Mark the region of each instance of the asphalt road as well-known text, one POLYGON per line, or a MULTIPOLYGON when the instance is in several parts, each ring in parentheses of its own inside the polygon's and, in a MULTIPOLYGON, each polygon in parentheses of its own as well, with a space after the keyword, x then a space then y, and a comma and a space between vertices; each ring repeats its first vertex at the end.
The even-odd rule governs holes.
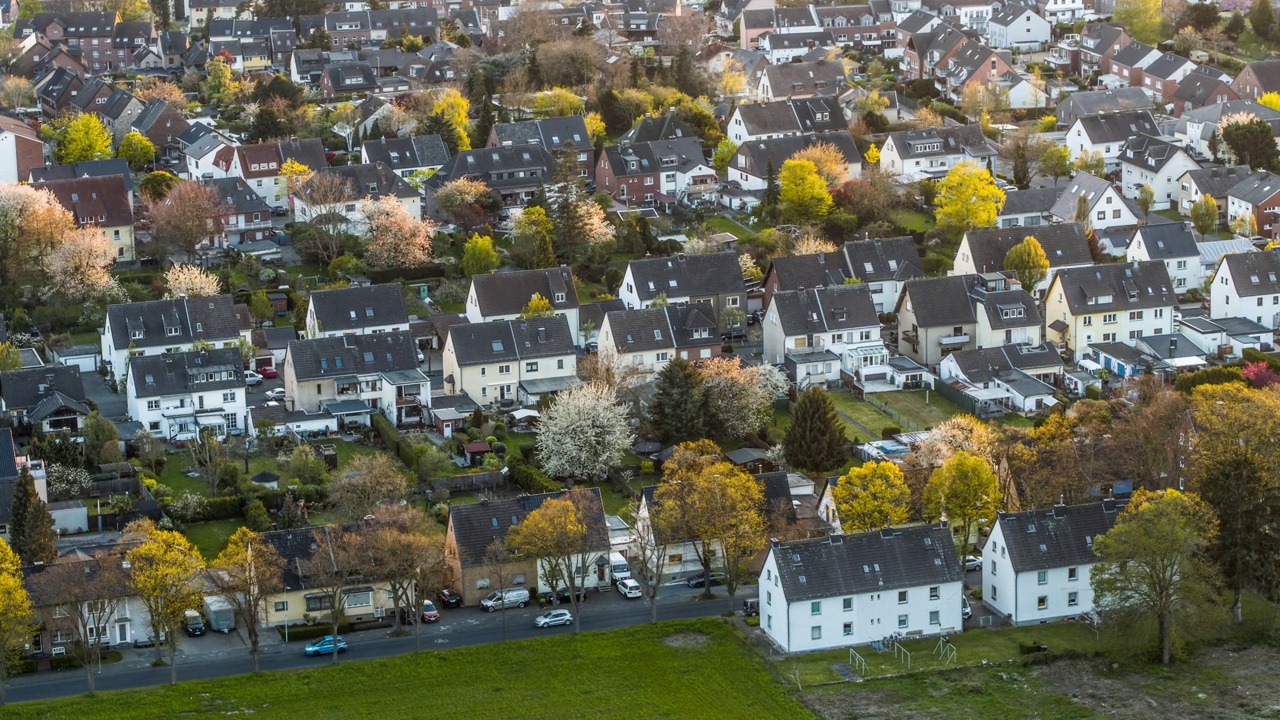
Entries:
MULTIPOLYGON (((423 651, 475 645, 573 632, 572 625, 541 629, 533 628, 533 618, 544 610, 534 607, 489 613, 471 607, 442 611, 442 619, 438 624, 422 626, 423 651)), ((609 630, 648 623, 651 609, 646 599, 623 600, 616 592, 604 596, 590 595, 580 614, 581 631, 609 630)), ((77 670, 12 678, 6 697, 11 702, 44 700, 77 695, 88 691, 83 671, 77 670)), ((730 608, 723 589, 718 587, 716 599, 693 601, 694 590, 681 586, 665 587, 659 598, 659 620, 718 616, 730 608)), ((387 637, 385 630, 345 635, 351 649, 338 660, 339 664, 363 659, 396 656, 416 651, 415 636, 387 637)), ((177 657, 179 681, 218 678, 253 672, 253 663, 247 652, 213 657, 177 657)), ((108 665, 97 678, 98 691, 134 689, 168 684, 171 673, 168 667, 124 668, 108 665)), ((262 670, 284 670, 329 664, 330 657, 304 657, 302 642, 267 647, 261 658, 262 670)), ((743 589, 733 603, 740 610, 743 599, 757 596, 755 586, 743 589)), ((200 639, 184 640, 195 644, 200 639)))

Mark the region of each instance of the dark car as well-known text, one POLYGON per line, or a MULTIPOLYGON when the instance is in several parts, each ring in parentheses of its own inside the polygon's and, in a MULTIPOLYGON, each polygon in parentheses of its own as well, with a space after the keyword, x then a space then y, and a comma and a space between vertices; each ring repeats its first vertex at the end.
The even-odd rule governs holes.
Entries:
POLYGON ((273 209, 272 214, 277 217, 283 217, 288 216, 289 212, 288 207, 278 207, 273 209))
POLYGON ((447 608, 457 608, 462 606, 462 598, 456 593, 449 589, 444 589, 437 593, 442 605, 447 608))
MULTIPOLYGON (((691 577, 687 581, 688 587, 699 588, 707 585, 705 573, 700 573, 691 577)), ((722 575, 713 572, 710 577, 710 586, 722 585, 723 581, 722 575)))
POLYGON ((184 614, 184 629, 188 636, 195 637, 204 635, 206 631, 206 626, 200 613, 194 610, 186 610, 184 614))
MULTIPOLYGON (((567 587, 561 587, 554 593, 549 593, 545 596, 548 602, 555 601, 562 604, 572 603, 573 598, 567 587)), ((586 598, 586 590, 578 587, 577 592, 578 598, 580 602, 585 602, 586 598)))
POLYGON ((736 326, 729 329, 729 331, 722 334, 722 340, 725 342, 729 342, 746 339, 747 335, 747 331, 745 327, 741 326, 736 326))

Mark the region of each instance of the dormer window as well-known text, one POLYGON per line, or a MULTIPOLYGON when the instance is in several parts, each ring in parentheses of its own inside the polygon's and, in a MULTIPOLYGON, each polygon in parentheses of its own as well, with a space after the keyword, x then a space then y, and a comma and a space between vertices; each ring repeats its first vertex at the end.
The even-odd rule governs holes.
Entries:
POLYGON ((565 302, 565 293, 555 293, 554 298, 554 303, 560 303, 565 302))
POLYGON ((139 339, 143 339, 144 335, 143 330, 134 330, 130 332, 130 338, 135 340, 139 339))
POLYGON ((171 337, 180 335, 180 328, 176 326, 166 326, 166 335, 171 337))

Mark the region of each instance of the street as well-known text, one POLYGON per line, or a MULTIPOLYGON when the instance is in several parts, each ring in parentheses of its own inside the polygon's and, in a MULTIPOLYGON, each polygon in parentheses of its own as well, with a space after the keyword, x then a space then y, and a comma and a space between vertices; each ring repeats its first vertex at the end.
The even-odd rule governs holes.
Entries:
MULTIPOLYGON (((572 626, 536 629, 532 619, 545 609, 536 607, 487 613, 476 607, 441 610, 441 622, 422 627, 422 647, 427 651, 574 632, 572 626)), ((644 624, 650 620, 650 606, 646 599, 623 599, 617 592, 589 594, 580 614, 582 631, 608 630, 644 624)), ((87 691, 83 668, 11 678, 7 698, 10 702, 45 700, 81 694, 87 691)), ((252 672, 254 662, 246 650, 210 656, 184 656, 183 647, 192 647, 209 638, 182 638, 177 660, 179 681, 218 678, 252 672)), ((710 600, 693 600, 698 591, 681 584, 664 587, 659 595, 659 620, 715 617, 729 610, 729 602, 723 588, 717 588, 717 597, 710 600)), ((136 660, 104 666, 95 683, 99 691, 133 689, 168 684, 170 668, 152 667, 136 660)), ((395 656, 416 651, 412 627, 409 636, 388 638, 386 629, 344 635, 351 649, 338 660, 339 664, 357 660, 395 656)), ((332 661, 328 656, 305 657, 302 642, 281 643, 274 628, 263 630, 262 671, 324 666, 332 661)), ((740 610, 743 599, 756 597, 756 587, 742 588, 734 601, 734 610, 740 610)), ((127 658, 150 658, 155 650, 124 649, 127 658)))

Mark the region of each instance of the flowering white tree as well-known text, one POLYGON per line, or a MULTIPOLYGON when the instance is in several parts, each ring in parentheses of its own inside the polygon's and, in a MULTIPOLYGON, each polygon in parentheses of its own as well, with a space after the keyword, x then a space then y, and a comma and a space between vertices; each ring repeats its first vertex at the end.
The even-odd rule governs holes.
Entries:
POLYGON ((82 468, 57 464, 48 465, 46 473, 48 494, 51 499, 63 500, 79 497, 88 491, 92 483, 89 473, 82 468))
POLYGON ((59 293, 75 303, 94 301, 111 302, 123 301, 124 291, 109 270, 116 256, 115 247, 99 227, 84 227, 71 232, 51 253, 47 262, 50 284, 46 291, 46 297, 59 293))
POLYGON ((64 208, 49 190, 37 190, 28 185, 0 185, 0 286, 16 287, 31 274, 44 267, 52 250, 76 227, 71 213, 64 208))
POLYGON ((740 438, 755 432, 770 420, 773 400, 786 392, 786 379, 778 369, 770 365, 744 366, 736 357, 724 356, 704 361, 699 369, 706 394, 708 409, 726 436, 740 438))
POLYGON ((607 222, 604 210, 596 203, 589 200, 579 202, 575 206, 575 211, 578 217, 578 225, 582 230, 584 238, 589 245, 595 246, 613 239, 615 235, 615 228, 611 223, 607 222))
POLYGON ((411 217, 396 197, 388 196, 377 201, 365 200, 361 209, 369 225, 369 238, 366 244, 364 258, 369 268, 380 269, 395 267, 419 267, 427 264, 432 256, 432 235, 437 227, 436 223, 411 217))
POLYGON ((221 284, 216 275, 203 270, 194 265, 176 264, 166 271, 164 278, 168 290, 167 297, 204 297, 222 294, 221 284))
POLYGON ((537 432, 537 450, 545 472, 551 476, 578 479, 599 479, 609 471, 620 466, 623 454, 633 444, 634 436, 629 425, 626 412, 613 389, 602 383, 592 382, 562 392, 544 415, 537 432))

